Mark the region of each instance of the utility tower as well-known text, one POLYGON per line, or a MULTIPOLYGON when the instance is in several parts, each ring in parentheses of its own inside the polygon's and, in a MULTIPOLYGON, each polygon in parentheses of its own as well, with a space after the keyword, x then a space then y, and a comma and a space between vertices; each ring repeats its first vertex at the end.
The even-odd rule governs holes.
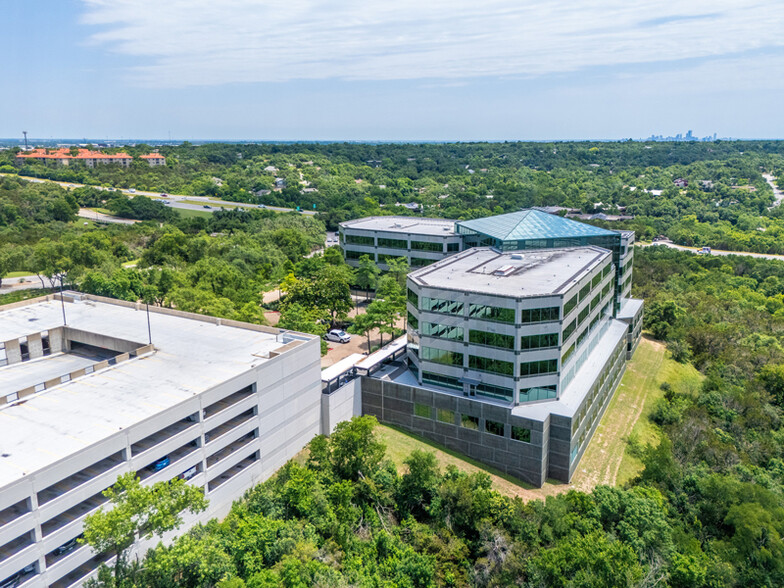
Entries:
POLYGON ((28 148, 27 133, 27 131, 23 131, 24 138, 25 144, 25 150, 29 149, 28 148))

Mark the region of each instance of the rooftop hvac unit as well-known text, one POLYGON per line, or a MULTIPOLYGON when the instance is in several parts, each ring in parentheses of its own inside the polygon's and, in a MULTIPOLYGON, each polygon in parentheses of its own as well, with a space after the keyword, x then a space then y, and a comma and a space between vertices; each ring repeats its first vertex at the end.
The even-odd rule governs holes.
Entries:
POLYGON ((525 255, 517 253, 519 254, 512 254, 511 257, 512 260, 523 260, 525 255))
POLYGON ((493 273, 498 276, 507 276, 514 272, 516 268, 512 265, 504 265, 494 271, 493 273))

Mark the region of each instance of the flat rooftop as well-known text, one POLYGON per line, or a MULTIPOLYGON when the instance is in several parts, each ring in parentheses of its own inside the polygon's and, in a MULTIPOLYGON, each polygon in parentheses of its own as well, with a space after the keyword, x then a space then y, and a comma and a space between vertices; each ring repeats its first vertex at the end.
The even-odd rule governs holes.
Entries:
MULTIPOLYGON (((182 313, 166 314, 151 308, 150 320, 154 352, 113 365, 27 397, 18 402, 0 406, 0 488, 178 404, 268 361, 269 352, 279 350, 293 340, 306 341, 314 337, 265 327, 218 324, 215 319, 182 313)), ((101 335, 146 343, 148 339, 146 314, 144 310, 85 297, 82 301, 65 302, 68 327, 101 335)), ((6 341, 63 326, 61 303, 55 298, 12 308, 0 307, 0 340, 6 341)), ((15 388, 17 384, 59 376, 96 361, 67 352, 0 367, 0 389, 15 388)))
POLYGON ((340 223, 342 227, 350 229, 361 229, 366 230, 437 236, 446 236, 455 235, 455 221, 450 219, 409 217, 399 216, 377 216, 353 220, 340 223))
POLYGON ((473 248, 409 273, 409 279, 419 286, 516 298, 561 294, 612 255, 609 251, 595 246, 558 249, 529 250, 517 252, 501 252, 493 248, 473 248))

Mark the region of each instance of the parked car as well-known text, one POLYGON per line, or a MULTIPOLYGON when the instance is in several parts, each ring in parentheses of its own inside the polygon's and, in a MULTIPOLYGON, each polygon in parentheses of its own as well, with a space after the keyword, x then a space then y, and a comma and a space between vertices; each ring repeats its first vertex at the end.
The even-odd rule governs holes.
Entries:
POLYGON ((170 460, 169 456, 165 456, 152 463, 149 467, 153 472, 157 472, 170 465, 170 460))
POLYGON ((211 206, 206 204, 202 206, 204 207, 203 208, 207 209, 211 209, 211 206))
POLYGON ((20 585, 25 581, 24 578, 27 574, 35 573, 35 564, 30 564, 23 569, 12 576, 6 579, 0 583, 0 588, 14 588, 20 585))
POLYGON ((165 193, 161 193, 160 196, 163 197, 167 197, 168 195, 168 194, 164 192, 165 193))
POLYGON ((187 481, 188 480, 192 478, 197 474, 198 474, 198 466, 195 465, 179 475, 179 478, 187 481))
POLYGON ((77 536, 62 545, 58 547, 54 550, 55 555, 62 555, 71 551, 78 546, 78 538, 81 536, 77 536))
POLYGON ((127 190, 128 193, 136 193, 136 189, 135 189, 132 188, 127 190))
POLYGON ((343 343, 348 343, 351 339, 351 335, 347 334, 344 330, 334 329, 328 332, 325 336, 326 340, 331 341, 343 343))

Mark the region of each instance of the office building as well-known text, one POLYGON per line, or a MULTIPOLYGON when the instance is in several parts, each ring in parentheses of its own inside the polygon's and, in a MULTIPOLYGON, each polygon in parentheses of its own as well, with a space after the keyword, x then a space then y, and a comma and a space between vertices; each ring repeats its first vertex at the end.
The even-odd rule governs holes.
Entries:
POLYGON ((447 256, 462 250, 462 237, 455 232, 455 221, 443 219, 390 216, 380 216, 347 221, 340 224, 340 243, 348 264, 356 267, 361 256, 368 255, 384 270, 388 269, 386 262, 389 258, 405 257, 412 268, 425 266, 447 256))
POLYGON ((78 585, 110 557, 73 541, 82 533, 84 517, 107 503, 102 493, 123 473, 135 471, 145 484, 181 477, 203 489, 209 501, 208 511, 187 518, 183 528, 227 513, 231 503, 253 485, 266 479, 321 431, 320 348, 318 337, 162 308, 151 308, 148 316, 143 305, 66 292, 62 302, 57 295, 0 307, 0 585, 68 587, 78 585))
POLYGON ((548 477, 568 483, 624 371, 629 325, 613 317, 615 271, 611 252, 596 246, 504 252, 488 247, 475 247, 408 274, 408 370, 386 379, 362 378, 362 411, 438 442, 535 485, 542 485, 548 477))

